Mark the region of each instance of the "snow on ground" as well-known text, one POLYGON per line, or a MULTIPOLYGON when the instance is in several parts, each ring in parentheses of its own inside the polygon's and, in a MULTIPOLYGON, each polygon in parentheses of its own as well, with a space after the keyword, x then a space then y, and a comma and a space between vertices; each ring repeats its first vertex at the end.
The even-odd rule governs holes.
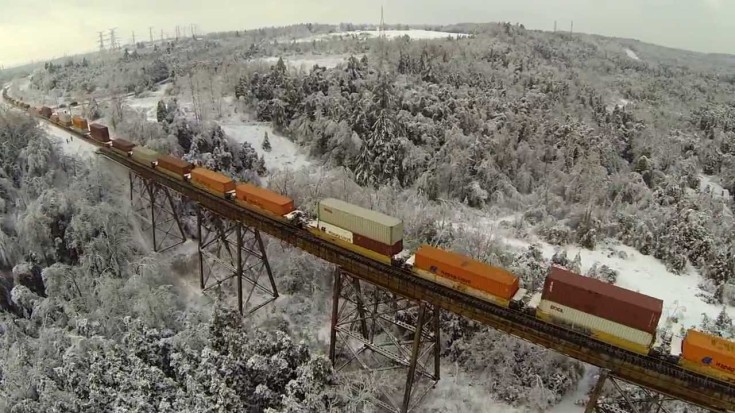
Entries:
MULTIPOLYGON (((699 326, 702 320, 702 314, 715 319, 723 307, 707 304, 696 295, 702 291, 697 287, 703 279, 697 270, 689 266, 683 274, 677 275, 668 271, 663 263, 652 256, 644 255, 633 248, 612 240, 598 244, 595 250, 589 250, 573 245, 562 247, 554 246, 543 241, 531 234, 528 239, 522 240, 511 234, 507 227, 516 219, 517 215, 494 219, 477 212, 466 211, 466 208, 460 208, 453 220, 455 227, 461 227, 467 231, 476 231, 489 234, 505 244, 519 250, 525 250, 533 243, 538 245, 544 257, 550 260, 557 250, 565 250, 570 260, 579 254, 581 259, 581 269, 584 274, 596 263, 618 271, 619 275, 616 285, 664 300, 663 313, 658 327, 664 327, 667 317, 677 314, 680 324, 685 327, 699 326)), ((728 305, 727 312, 731 317, 735 317, 735 308, 728 305)))
POLYGON ((73 135, 57 127, 53 126, 46 122, 40 122, 41 128, 46 132, 48 137, 55 143, 59 144, 63 152, 68 155, 77 155, 85 159, 93 157, 97 147, 84 141, 73 135))
POLYGON ((639 61, 640 59, 635 52, 630 49, 627 49, 626 47, 625 51, 626 55, 630 58, 639 61))
MULTIPOLYGON (((287 57, 283 57, 284 63, 289 66, 297 69, 310 70, 315 65, 328 68, 332 68, 345 61, 350 55, 298 55, 300 56, 287 57)), ((272 56, 274 57, 269 57, 257 59, 257 61, 261 61, 270 64, 274 64, 278 61, 279 57, 272 56)))
POLYGON ((441 369, 442 377, 433 389, 427 395, 420 406, 422 411, 436 411, 478 413, 490 412, 497 413, 521 413, 527 409, 513 407, 503 402, 494 400, 487 390, 489 386, 485 383, 479 383, 475 384, 473 378, 452 364, 442 362, 441 369))
POLYGON ((722 198, 729 199, 730 195, 728 190, 723 188, 719 182, 719 178, 716 176, 710 176, 702 174, 699 176, 700 180, 700 185, 699 190, 702 192, 707 192, 711 193, 713 197, 718 198, 722 198))
POLYGON ((284 137, 276 134, 268 123, 254 122, 245 123, 239 122, 223 122, 221 125, 226 134, 238 143, 247 142, 251 144, 259 154, 263 155, 265 160, 266 168, 270 170, 281 169, 299 169, 303 167, 311 165, 311 163, 306 156, 296 144, 284 137), (266 131, 268 133, 270 142, 272 149, 268 152, 264 151, 261 146, 266 131))
MULTIPOLYGON (((455 38, 468 37, 468 34, 413 29, 411 30, 388 30, 384 31, 385 37, 391 39, 404 36, 408 36, 412 39, 445 39, 449 37, 455 38)), ((296 40, 296 42, 309 42, 315 40, 320 40, 335 39, 341 37, 372 38, 380 35, 379 30, 372 30, 368 31, 353 31, 332 33, 319 35, 296 40)))
POLYGON ((156 92, 150 92, 148 96, 142 97, 134 97, 130 96, 125 99, 125 104, 130 107, 144 113, 148 121, 157 121, 156 111, 158 102, 163 98, 165 91, 165 87, 161 86, 156 92))

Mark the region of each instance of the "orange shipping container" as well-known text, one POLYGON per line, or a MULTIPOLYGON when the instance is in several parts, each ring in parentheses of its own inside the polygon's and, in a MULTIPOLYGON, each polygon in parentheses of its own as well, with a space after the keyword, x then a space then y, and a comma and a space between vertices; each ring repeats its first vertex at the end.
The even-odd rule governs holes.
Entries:
POLYGON ((80 116, 73 116, 72 121, 73 126, 79 129, 83 129, 84 130, 88 129, 88 125, 87 120, 83 118, 80 116))
POLYGON ((236 186, 236 199, 252 204, 277 215, 285 215, 291 212, 295 209, 293 200, 292 199, 269 190, 249 184, 241 184, 236 186))
POLYGON ((235 181, 225 175, 203 168, 194 168, 191 172, 191 180, 214 191, 223 193, 235 190, 235 181))
POLYGON ((719 337, 703 333, 692 329, 688 331, 686 336, 682 344, 682 358, 703 367, 707 367, 719 370, 730 374, 735 375, 735 342, 730 341, 719 337))
POLYGON ((418 268, 466 285, 509 301, 519 289, 518 277, 503 269, 489 265, 465 256, 426 245, 422 245, 416 253, 414 266, 418 268))

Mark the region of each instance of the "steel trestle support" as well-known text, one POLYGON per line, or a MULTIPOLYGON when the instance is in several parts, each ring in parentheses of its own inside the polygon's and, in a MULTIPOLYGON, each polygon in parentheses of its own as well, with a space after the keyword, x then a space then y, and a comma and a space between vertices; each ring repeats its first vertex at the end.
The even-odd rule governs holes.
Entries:
POLYGON ((139 218, 142 224, 141 228, 144 232, 151 229, 154 251, 161 252, 182 244, 187 240, 174 203, 174 197, 167 188, 151 180, 141 177, 130 170, 129 174, 130 182, 130 197, 134 214, 139 218))
POLYGON ((403 413, 412 411, 440 378, 440 346, 439 325, 440 309, 424 302, 413 301, 382 289, 337 268, 334 275, 330 346, 328 355, 340 377, 350 375, 368 377, 372 381, 382 384, 370 398, 372 403, 390 412, 403 413), (396 400, 401 397, 400 385, 391 387, 389 383, 401 382, 405 382, 400 402, 396 400), (406 375, 399 373, 405 369, 406 375))
POLYGON ((197 227, 199 242, 198 248, 200 271, 200 285, 205 294, 214 290, 222 294, 222 287, 230 285, 235 279, 239 312, 246 317, 276 299, 278 294, 274 279, 259 230, 248 227, 237 221, 229 220, 199 206, 197 210, 197 227), (245 283, 250 287, 246 297, 244 297, 245 283))
POLYGON ((608 370, 601 369, 596 383, 592 390, 585 408, 585 413, 624 413, 628 412, 635 413, 670 413, 664 406, 665 402, 677 400, 613 376, 608 370), (605 384, 610 384, 607 390, 613 390, 612 395, 616 394, 622 398, 622 401, 616 401, 610 397, 604 397, 605 384), (641 392, 635 392, 625 388, 631 386, 641 392))

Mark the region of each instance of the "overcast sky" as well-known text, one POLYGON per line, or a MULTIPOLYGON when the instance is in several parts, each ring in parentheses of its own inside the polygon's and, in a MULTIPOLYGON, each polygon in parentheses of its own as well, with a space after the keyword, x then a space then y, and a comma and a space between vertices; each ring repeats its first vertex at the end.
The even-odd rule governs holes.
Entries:
MULTIPOLYGON (((159 37, 161 29, 172 35, 177 25, 197 24, 202 32, 276 26, 304 22, 337 23, 342 22, 379 23, 381 2, 373 0, 18 0, 0 0, 0 65, 9 66, 36 60, 93 50, 97 44, 97 32, 114 27, 125 42, 129 41, 134 30, 137 40, 149 38, 149 26, 153 26, 154 36, 159 37)), ((386 23, 414 23, 443 24, 466 22, 510 21, 523 23, 527 28, 551 30, 556 19, 560 28, 568 29, 570 20, 574 20, 575 31, 631 38, 668 46, 708 52, 735 53, 735 0, 405 0, 384 0, 386 23)))

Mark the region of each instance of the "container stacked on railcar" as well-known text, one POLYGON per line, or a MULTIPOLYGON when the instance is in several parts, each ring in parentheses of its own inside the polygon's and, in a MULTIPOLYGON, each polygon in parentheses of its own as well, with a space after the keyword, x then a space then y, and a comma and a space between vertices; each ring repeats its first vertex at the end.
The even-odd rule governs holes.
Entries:
POLYGON ((94 140, 102 143, 106 143, 110 142, 110 137, 108 128, 104 125, 97 123, 93 123, 89 125, 90 137, 94 140))
POLYGON ((413 264, 414 271, 418 276, 493 303, 505 307, 510 307, 512 301, 519 301, 526 295, 526 290, 519 288, 519 278, 507 270, 484 263, 463 255, 427 245, 422 245, 416 252, 413 264))
POLYGON ((58 116, 58 123, 62 126, 66 128, 70 127, 72 125, 71 116, 67 113, 59 113, 58 116))
POLYGON ((553 265, 546 279, 537 313, 538 317, 554 323, 564 325, 586 333, 600 340, 643 354, 648 353, 656 338, 656 331, 663 307, 664 301, 591 278, 582 276, 553 265))
POLYGON ((735 342, 713 335, 690 329, 682 340, 680 352, 680 364, 688 369, 696 371, 709 376, 715 377, 721 380, 735 383, 735 342))
POLYGON ((138 146, 132 147, 132 152, 131 156, 133 160, 152 168, 154 167, 160 155, 159 153, 153 150, 144 147, 138 146))
POLYGON ((185 180, 194 168, 194 165, 181 159, 168 155, 162 155, 158 157, 156 168, 168 175, 180 180, 185 180))
POLYGON ((237 184, 235 198, 237 203, 246 206, 255 206, 273 215, 279 216, 284 216, 289 214, 295 210, 294 201, 290 198, 279 194, 264 188, 258 187, 251 184, 237 184))
POLYGON ((391 263, 391 257, 403 251, 403 222, 399 219, 379 212, 364 208, 333 198, 328 198, 320 201, 318 207, 317 219, 308 223, 308 230, 320 237, 385 263, 391 263))
POLYGON ((191 170, 190 176, 190 180, 192 184, 213 194, 229 199, 234 198, 236 186, 236 184, 234 180, 220 173, 215 172, 205 168, 200 167, 196 167, 191 170))
POLYGON ((136 146, 135 144, 126 140, 120 138, 112 139, 111 145, 111 149, 116 152, 122 155, 126 156, 131 157, 133 153, 133 151, 136 146))
POLYGON ((80 116, 76 115, 72 117, 72 124, 73 128, 80 130, 78 131, 86 132, 90 129, 89 128, 87 120, 80 116))

